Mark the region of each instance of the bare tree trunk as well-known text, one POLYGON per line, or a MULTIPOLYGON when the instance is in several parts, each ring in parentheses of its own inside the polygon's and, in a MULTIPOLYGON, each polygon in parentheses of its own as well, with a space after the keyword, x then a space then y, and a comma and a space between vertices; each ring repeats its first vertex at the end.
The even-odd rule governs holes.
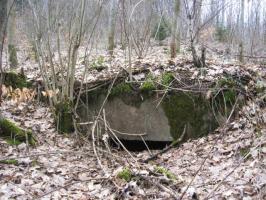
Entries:
POLYGON ((266 45, 266 10, 264 7, 263 12, 263 35, 264 45, 266 45))
POLYGON ((227 27, 231 32, 232 26, 233 19, 232 18, 233 14, 233 10, 232 5, 230 5, 229 10, 227 17, 227 21, 226 19, 227 23, 227 27))
POLYGON ((5 0, 0 0, 0 69, 2 74, 2 55, 4 42, 6 29, 7 12, 7 2, 9 1, 5 0))
POLYGON ((194 29, 196 34, 195 38, 197 43, 199 42, 199 30, 201 26, 201 20, 202 4, 202 0, 195 0, 194 3, 195 4, 194 7, 195 7, 194 10, 194 21, 195 19, 194 25, 194 29))
MULTIPOLYGON (((0 104, 1 106, 2 88, 3 77, 2 60, 2 55, 4 43, 5 31, 6 27, 7 15, 7 0, 0 0, 0 104)), ((0 116, 1 118, 1 114, 0 112, 0 116)))
POLYGON ((241 9, 240 24, 239 30, 240 32, 239 31, 240 36, 239 51, 239 60, 240 62, 244 62, 244 46, 243 42, 244 38, 244 30, 245 32, 244 20, 245 12, 244 14, 245 4, 245 0, 242 0, 241 3, 241 9))
POLYGON ((17 57, 16 43, 15 39, 16 25, 16 14, 15 7, 12 8, 12 6, 13 2, 9 0, 8 5, 10 11, 7 29, 8 45, 9 63, 10 67, 13 69, 17 68, 18 64, 17 57))
MULTIPOLYGON (((219 1, 221 0, 212 0, 211 3, 211 12, 212 14, 210 15, 215 16, 216 11, 219 6, 220 2, 219 1)), ((220 13, 218 13, 217 15, 216 13, 215 22, 215 26, 218 27, 219 27, 220 21, 220 13)))
POLYGON ((171 37, 170 50, 171 54, 171 58, 175 58, 176 57, 176 53, 180 51, 180 0, 175 0, 174 14, 173 25, 172 33, 171 37))
POLYGON ((108 50, 110 55, 113 55, 113 51, 115 46, 115 33, 116 19, 117 7, 117 3, 116 1, 118 0, 111 0, 110 14, 109 25, 108 42, 108 50))

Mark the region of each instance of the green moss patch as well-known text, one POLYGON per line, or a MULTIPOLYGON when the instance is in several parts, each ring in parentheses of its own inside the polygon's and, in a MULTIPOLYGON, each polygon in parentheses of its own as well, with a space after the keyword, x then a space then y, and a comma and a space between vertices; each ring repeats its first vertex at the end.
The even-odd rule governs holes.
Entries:
POLYGON ((132 92, 132 88, 130 84, 128 83, 123 82, 121 83, 120 83, 113 87, 111 91, 110 96, 120 96, 126 94, 130 94, 132 92))
POLYGON ((133 177, 132 173, 129 168, 125 168, 116 175, 121 179, 126 180, 124 181, 129 182, 132 178, 133 177))
POLYGON ((35 145, 36 141, 31 132, 29 131, 24 130, 20 128, 12 122, 6 119, 0 119, 0 136, 5 139, 6 139, 8 143, 13 145, 17 145, 23 142, 27 142, 31 145, 35 145))
POLYGON ((160 166, 156 166, 155 169, 154 173, 155 171, 155 173, 159 173, 163 175, 172 180, 176 180, 177 179, 175 175, 170 171, 166 169, 165 168, 160 166))
POLYGON ((154 82, 152 80, 148 80, 144 82, 140 87, 141 92, 151 92, 156 89, 154 82))
POLYGON ((1 165, 2 164, 13 165, 18 165, 18 160, 14 159, 11 159, 7 160, 0 160, 1 165))
POLYGON ((167 73, 162 74, 161 84, 165 86, 169 86, 174 79, 174 75, 170 72, 165 72, 167 73))
POLYGON ((144 81, 140 86, 140 88, 139 88, 142 93, 146 93, 146 94, 148 93, 149 94, 153 92, 154 89, 155 91, 156 87, 154 80, 155 78, 151 75, 153 74, 148 74, 146 77, 145 83, 144 81))

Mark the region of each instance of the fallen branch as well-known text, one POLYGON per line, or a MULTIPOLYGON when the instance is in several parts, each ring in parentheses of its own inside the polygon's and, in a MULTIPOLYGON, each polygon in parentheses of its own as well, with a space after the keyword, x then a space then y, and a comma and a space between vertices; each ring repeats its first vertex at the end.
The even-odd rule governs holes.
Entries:
POLYGON ((182 135, 176 140, 174 141, 168 146, 159 152, 144 160, 144 161, 142 162, 147 163, 152 160, 157 159, 157 157, 167 152, 174 147, 178 145, 183 141, 185 133, 186 133, 186 126, 185 124, 184 129, 182 135))

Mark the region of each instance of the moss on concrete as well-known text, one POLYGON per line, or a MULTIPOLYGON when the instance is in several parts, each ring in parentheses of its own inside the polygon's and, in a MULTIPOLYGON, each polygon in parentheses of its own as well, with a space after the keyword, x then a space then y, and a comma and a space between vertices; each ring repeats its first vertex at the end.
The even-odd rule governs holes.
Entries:
POLYGON ((120 83, 113 87, 111 91, 110 96, 119 96, 132 93, 133 90, 132 89, 131 85, 128 83, 123 82, 121 83, 120 83))
POLYGON ((207 102, 203 97, 194 95, 189 93, 184 94, 182 93, 178 93, 176 94, 172 94, 168 96, 163 100, 162 105, 166 116, 167 116, 171 134, 174 139, 178 139, 183 132, 185 125, 187 132, 185 136, 185 140, 189 138, 197 138, 204 135, 209 133, 210 131, 215 129, 218 125, 214 119, 208 100, 207 102))
POLYGON ((5 139, 6 139, 8 143, 13 145, 17 145, 23 142, 27 142, 31 145, 35 145, 36 141, 36 139, 35 139, 30 131, 27 131, 20 128, 12 122, 6 119, 2 119, 4 118, 0 119, 0 136, 5 139))
POLYGON ((73 113, 72 111, 73 107, 73 103, 69 101, 59 102, 55 107, 56 121, 56 123, 57 129, 59 133, 72 133, 74 130, 73 113))

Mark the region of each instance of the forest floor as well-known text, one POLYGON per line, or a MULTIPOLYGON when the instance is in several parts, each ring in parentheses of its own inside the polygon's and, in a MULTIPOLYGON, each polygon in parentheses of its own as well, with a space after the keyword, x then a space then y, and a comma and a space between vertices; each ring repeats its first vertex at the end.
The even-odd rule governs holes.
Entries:
MULTIPOLYGON (((1 106, 1 113, 6 117, 14 121, 23 128, 31 129, 38 140, 38 144, 34 147, 30 147, 23 143, 17 146, 11 146, 4 141, 0 139, 0 199, 132 199, 246 199, 266 199, 266 118, 265 95, 249 98, 246 104, 238 112, 238 117, 219 128, 214 133, 202 138, 186 142, 162 155, 157 159, 148 163, 141 162, 150 156, 149 151, 135 152, 118 151, 114 150, 109 151, 100 147, 96 147, 98 153, 96 157, 90 140, 80 145, 75 135, 61 135, 56 132, 53 122, 52 113, 48 107, 37 102, 18 102, 6 99, 1 106)), ((188 71, 191 79, 210 80, 217 80, 226 74, 235 75, 247 75, 253 78, 246 87, 247 93, 259 86, 265 88, 266 71, 265 66, 252 64, 242 65, 232 62, 225 62, 221 59, 209 59, 206 71, 203 75, 200 70, 192 67, 189 56, 184 54, 173 61, 167 60, 163 48, 160 52, 150 54, 150 58, 139 60, 134 60, 134 68, 139 71, 140 65, 156 75, 162 71, 174 71, 183 70, 188 71)), ((110 78, 120 70, 124 62, 118 57, 110 63, 107 58, 106 63, 107 67, 99 73, 95 70, 89 70, 87 82, 110 78)), ((39 77, 38 70, 34 75, 31 64, 26 61, 23 66, 28 77, 35 79, 39 77)), ((82 60, 79 67, 82 68, 82 60)))

